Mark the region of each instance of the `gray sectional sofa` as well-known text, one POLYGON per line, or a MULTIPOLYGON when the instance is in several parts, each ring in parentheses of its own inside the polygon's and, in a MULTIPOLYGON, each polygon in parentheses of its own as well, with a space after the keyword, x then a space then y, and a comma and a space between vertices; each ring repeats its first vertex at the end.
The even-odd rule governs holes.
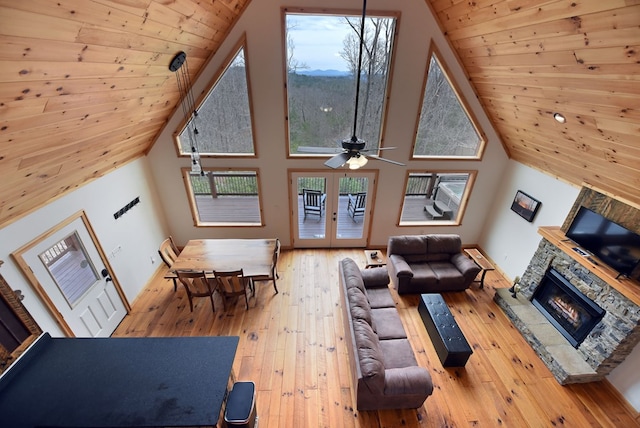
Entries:
POLYGON ((347 258, 339 261, 339 281, 345 333, 352 375, 352 384, 355 391, 356 406, 358 410, 365 410, 419 408, 433 391, 432 379, 427 369, 418 365, 388 287, 389 279, 386 268, 382 267, 361 270, 352 259, 347 258))
POLYGON ((389 238, 387 250, 388 265, 389 273, 399 294, 420 293, 436 293, 452 291, 461 291, 467 289, 481 270, 476 263, 461 252, 461 240, 458 234, 430 234, 428 235, 411 235, 393 236, 389 238))

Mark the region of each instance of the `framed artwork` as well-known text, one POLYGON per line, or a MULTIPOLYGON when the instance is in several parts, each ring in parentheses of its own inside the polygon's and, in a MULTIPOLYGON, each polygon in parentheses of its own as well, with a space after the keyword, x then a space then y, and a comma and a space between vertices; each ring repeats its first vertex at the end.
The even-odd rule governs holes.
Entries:
POLYGON ((532 222, 541 204, 541 202, 527 194, 519 190, 518 189, 515 196, 511 206, 511 210, 515 212, 529 222, 532 222))

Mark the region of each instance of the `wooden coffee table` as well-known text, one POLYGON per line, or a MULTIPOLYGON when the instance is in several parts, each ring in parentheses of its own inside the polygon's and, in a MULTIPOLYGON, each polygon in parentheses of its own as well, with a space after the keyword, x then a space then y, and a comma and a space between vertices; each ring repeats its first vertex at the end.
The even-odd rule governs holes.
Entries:
POLYGON ((386 259, 380 250, 374 250, 364 250, 365 257, 366 261, 365 269, 384 266, 386 265, 386 259), (371 256, 374 255, 376 256, 371 256))
POLYGON ((494 266, 490 263, 478 249, 474 248, 465 248, 464 251, 481 269, 481 273, 480 286, 481 290, 484 286, 484 282, 485 276, 487 271, 495 270, 494 266))

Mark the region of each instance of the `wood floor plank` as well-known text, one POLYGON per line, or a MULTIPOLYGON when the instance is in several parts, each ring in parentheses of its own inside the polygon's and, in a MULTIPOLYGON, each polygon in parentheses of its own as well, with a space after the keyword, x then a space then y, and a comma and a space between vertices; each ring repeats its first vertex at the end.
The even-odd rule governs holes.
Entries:
POLYGON ((361 249, 309 249, 282 252, 279 264, 278 294, 274 293, 272 282, 259 283, 246 311, 243 299, 229 299, 225 311, 220 296, 215 297, 216 313, 207 299, 195 299, 192 313, 183 289, 173 292, 173 283, 162 278, 164 271, 160 271, 136 299, 131 310, 113 335, 122 337, 201 335, 237 335, 240 339, 233 370, 238 380, 253 380, 256 384, 257 407, 260 428, 278 427, 427 427, 431 428, 473 426, 537 427, 568 426, 638 427, 637 414, 607 381, 581 385, 561 386, 493 300, 495 288, 511 286, 498 271, 488 272, 483 290, 476 284, 464 292, 444 294, 445 300, 474 351, 464 368, 443 368, 417 310, 419 295, 399 295, 391 291, 418 363, 432 374, 435 390, 420 409, 359 412, 355 408, 338 285, 338 261, 348 256, 363 266, 365 261, 361 249))

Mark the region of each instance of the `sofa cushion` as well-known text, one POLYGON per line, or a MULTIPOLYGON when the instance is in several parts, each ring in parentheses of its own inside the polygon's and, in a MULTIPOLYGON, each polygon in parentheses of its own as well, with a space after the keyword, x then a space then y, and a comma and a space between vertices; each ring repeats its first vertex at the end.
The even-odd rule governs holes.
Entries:
POLYGON ((346 258, 341 261, 342 267, 347 289, 354 287, 360 288, 364 294, 364 290, 365 292, 364 284, 360 269, 356 263, 350 258, 346 258))
POLYGON ((425 237, 421 235, 402 235, 400 236, 394 236, 389 238, 387 255, 394 254, 399 254, 403 255, 410 254, 425 254, 427 251, 427 243, 425 237))
POLYGON ((428 287, 437 285, 438 281, 437 277, 435 273, 430 264, 425 263, 421 263, 412 265, 412 269, 414 274, 413 279, 416 283, 423 284, 428 287))
POLYGON ((354 337, 357 349, 357 355, 362 376, 368 388, 377 393, 381 393, 384 388, 384 373, 385 369, 383 360, 383 356, 378 337, 373 331, 370 325, 364 321, 359 319, 354 319, 353 322, 354 337))
POLYGON ((425 253, 421 253, 423 254, 404 254, 403 256, 406 262, 411 264, 414 263, 424 263, 428 261, 429 261, 429 254, 425 253))
POLYGON ((394 306, 393 308, 380 308, 371 310, 372 325, 377 335, 381 340, 388 339, 398 339, 407 337, 400 318, 398 314, 397 310, 394 306))
POLYGON ((466 281, 457 268, 452 264, 448 262, 433 262, 429 264, 433 269, 438 280, 439 289, 444 290, 449 289, 454 290, 466 288, 466 281))
POLYGON ((357 319, 361 319, 365 321, 370 325, 372 325, 371 308, 367 299, 367 298, 359 288, 354 287, 347 290, 347 296, 349 301, 349 305, 352 318, 357 319))
POLYGON ((384 369, 407 367, 417 365, 414 354, 408 339, 403 338, 401 339, 394 339, 380 340, 379 347, 384 359, 384 369))
POLYGON ((372 309, 376 308, 380 308, 391 307, 395 308, 395 303, 387 286, 383 288, 367 288, 366 291, 367 298, 372 309))
POLYGON ((461 239, 459 235, 451 234, 432 234, 426 236, 427 252, 432 254, 437 253, 446 253, 453 254, 461 252, 461 239))

